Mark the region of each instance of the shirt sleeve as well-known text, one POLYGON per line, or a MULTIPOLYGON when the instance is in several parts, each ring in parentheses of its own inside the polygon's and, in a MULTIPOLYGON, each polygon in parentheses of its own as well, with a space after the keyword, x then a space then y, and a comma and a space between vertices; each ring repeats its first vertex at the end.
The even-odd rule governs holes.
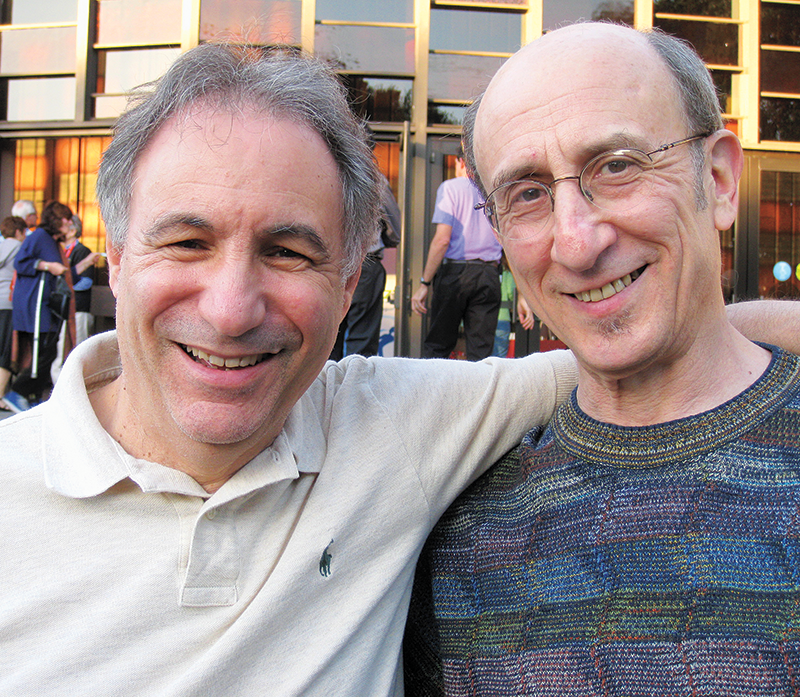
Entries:
POLYGON ((444 224, 453 226, 457 221, 455 214, 454 200, 449 187, 446 181, 441 184, 437 190, 436 201, 434 212, 432 219, 432 224, 444 224))
POLYGON ((566 350, 535 354, 519 359, 489 359, 475 363, 465 361, 392 359, 376 362, 370 385, 375 400, 391 422, 402 446, 397 455, 404 454, 410 467, 414 467, 428 501, 433 520, 437 519, 455 497, 499 458, 518 443, 531 428, 548 422, 559 404, 567 398, 577 384, 577 366, 571 353, 566 350))
POLYGON ((38 272, 36 265, 41 258, 41 252, 38 238, 33 233, 24 240, 14 261, 15 268, 18 274, 24 276, 36 276, 38 272))

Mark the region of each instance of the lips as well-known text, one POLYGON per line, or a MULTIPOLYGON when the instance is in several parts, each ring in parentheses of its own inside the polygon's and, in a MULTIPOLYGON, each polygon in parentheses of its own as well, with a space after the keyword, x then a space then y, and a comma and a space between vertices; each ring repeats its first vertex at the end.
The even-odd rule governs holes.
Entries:
POLYGON ((201 349, 181 344, 181 348, 198 363, 202 363, 210 367, 225 370, 241 369, 255 365, 261 362, 273 354, 266 353, 246 355, 226 358, 209 353, 201 349))
POLYGON ((583 302, 598 302, 608 298, 623 290, 630 285, 639 277, 646 267, 646 265, 634 271, 601 287, 573 294, 573 297, 583 302))

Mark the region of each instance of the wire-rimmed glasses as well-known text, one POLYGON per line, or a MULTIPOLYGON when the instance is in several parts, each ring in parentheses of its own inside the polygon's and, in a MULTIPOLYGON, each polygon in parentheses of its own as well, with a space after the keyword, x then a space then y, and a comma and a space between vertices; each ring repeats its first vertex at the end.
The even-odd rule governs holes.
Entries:
POLYGON ((624 212, 635 207, 650 194, 654 178, 652 174, 656 166, 653 156, 689 142, 708 137, 712 133, 702 133, 663 145, 649 152, 631 148, 622 148, 604 152, 589 160, 578 175, 567 176, 556 179, 549 184, 533 179, 521 179, 502 184, 491 192, 484 203, 475 205, 476 210, 482 208, 493 229, 504 239, 526 239, 543 230, 554 208, 555 184, 568 180, 576 180, 583 196, 596 207, 613 212, 624 212))

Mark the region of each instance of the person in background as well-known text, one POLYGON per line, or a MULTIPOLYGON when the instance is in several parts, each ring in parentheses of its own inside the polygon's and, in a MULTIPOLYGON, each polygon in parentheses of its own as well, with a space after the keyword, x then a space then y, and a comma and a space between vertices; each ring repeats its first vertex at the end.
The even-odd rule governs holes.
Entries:
POLYGON ((38 218, 36 206, 32 201, 22 199, 14 203, 11 210, 11 215, 21 218, 25 221, 26 229, 26 235, 31 234, 37 225, 38 218))
POLYGON ((13 329, 12 317, 11 284, 14 277, 14 260, 26 235, 26 223, 21 217, 11 216, 4 219, 0 225, 2 236, 0 243, 0 410, 7 411, 14 411, 11 405, 5 401, 4 396, 7 390, 12 374, 12 351, 13 329))
POLYGON ((423 357, 448 358, 457 344, 460 326, 463 320, 466 358, 472 361, 480 360, 492 354, 501 294, 499 265, 502 249, 484 215, 474 207, 482 201, 478 191, 466 175, 463 156, 460 151, 456 163, 456 177, 443 182, 437 190, 436 205, 432 221, 436 225, 419 287, 412 297, 412 310, 419 315, 426 315, 429 288, 433 285, 429 327, 423 346, 423 357))
POLYGON ((366 357, 378 355, 379 349, 381 321, 383 314, 383 297, 386 281, 386 271, 382 262, 385 248, 398 246, 400 239, 401 217, 399 208, 388 181, 381 172, 380 177, 381 198, 380 221, 380 236, 368 252, 361 268, 361 274, 349 309, 339 328, 335 345, 330 357, 333 360, 339 360, 347 355, 359 354, 366 357))
MULTIPOLYGON (((50 368, 57 352, 58 324, 48 307, 47 301, 56 284, 56 278, 65 274, 68 285, 72 283, 72 274, 60 243, 64 240, 72 224, 73 213, 69 207, 57 201, 47 203, 42 211, 41 225, 27 236, 17 254, 14 263, 17 274, 13 295, 13 328, 17 333, 19 344, 19 373, 12 383, 11 389, 5 396, 5 401, 15 410, 27 410, 31 401, 38 403, 47 395, 52 386, 50 368), (35 368, 33 363, 34 353, 38 354, 35 368)), ((93 263, 94 259, 88 257, 74 267, 76 277, 93 263)))
POLYGON ((535 320, 534 316, 523 297, 516 292, 516 284, 512 273, 508 266, 507 261, 504 254, 501 260, 502 273, 501 278, 501 304, 499 312, 494 344, 492 355, 498 357, 514 357, 513 355, 509 356, 510 338, 512 331, 512 308, 516 307, 516 319, 525 330, 533 329, 535 320))
MULTIPOLYGON (((75 300, 75 346, 84 341, 92 334, 94 319, 90 312, 91 296, 91 288, 95 279, 95 263, 99 256, 79 241, 82 235, 82 223, 78 215, 73 215, 71 225, 68 230, 64 243, 64 249, 69 265, 74 267, 91 256, 92 260, 90 265, 83 270, 74 281, 73 288, 75 300)), ((66 358, 65 351, 67 335, 67 323, 63 323, 59 334, 57 355, 51 366, 51 378, 54 385, 56 381, 66 358)))

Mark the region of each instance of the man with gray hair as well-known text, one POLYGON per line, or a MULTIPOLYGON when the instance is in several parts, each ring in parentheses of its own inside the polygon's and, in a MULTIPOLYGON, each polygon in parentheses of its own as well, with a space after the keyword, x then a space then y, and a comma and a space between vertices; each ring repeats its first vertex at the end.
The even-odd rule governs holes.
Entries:
POLYGON ((377 235, 378 181, 373 155, 333 73, 320 62, 290 50, 266 51, 208 44, 183 54, 160 81, 141 94, 121 118, 100 169, 96 194, 108 229, 110 283, 117 300, 117 331, 82 342, 69 356, 50 401, 0 425, 4 503, 0 517, 0 693, 8 695, 401 695, 400 648, 415 560, 433 523, 458 492, 536 423, 544 423, 575 383, 574 363, 567 353, 485 364, 350 357, 340 363, 326 362, 358 279, 361 262, 377 235))
POLYGON ((27 234, 30 234, 36 227, 38 220, 38 216, 36 208, 32 201, 23 199, 15 202, 12 207, 10 215, 22 218, 25 222, 27 227, 27 234))
POLYGON ((534 311, 573 349, 579 364, 579 386, 546 429, 538 428, 455 503, 434 531, 421 565, 406 650, 413 694, 512 696, 797 695, 800 666, 800 525, 800 359, 775 347, 751 343, 729 323, 721 292, 719 234, 734 223, 743 157, 738 138, 723 125, 713 83, 701 59, 689 46, 658 31, 644 32, 609 24, 584 23, 556 30, 524 47, 498 71, 465 125, 473 172, 486 193, 485 212, 503 244, 518 286, 534 311))

